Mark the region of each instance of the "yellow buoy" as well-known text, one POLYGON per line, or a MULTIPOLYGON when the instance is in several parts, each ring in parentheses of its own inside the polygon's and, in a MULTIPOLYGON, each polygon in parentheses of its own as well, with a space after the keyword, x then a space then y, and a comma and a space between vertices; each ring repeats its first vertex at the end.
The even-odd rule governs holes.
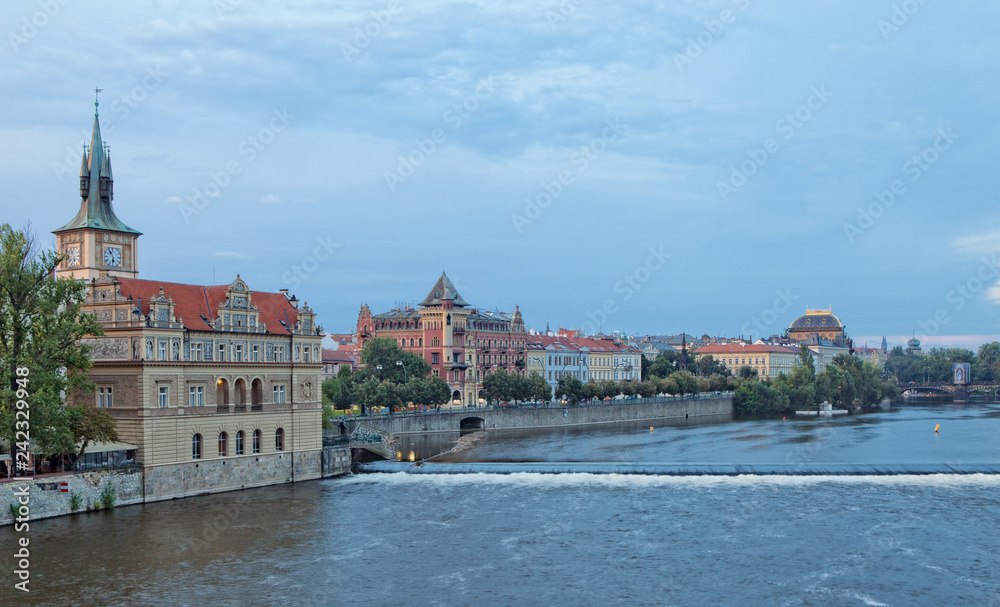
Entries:
POLYGON ((653 430, 653 426, 650 426, 650 431, 652 434, 653 430))
POLYGON ((935 433, 938 433, 940 426, 940 424, 936 424, 935 429, 935 433))

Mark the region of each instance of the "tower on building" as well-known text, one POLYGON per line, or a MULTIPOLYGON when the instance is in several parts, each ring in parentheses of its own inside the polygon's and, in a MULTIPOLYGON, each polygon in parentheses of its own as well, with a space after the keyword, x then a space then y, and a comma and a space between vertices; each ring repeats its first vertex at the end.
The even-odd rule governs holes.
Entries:
POLYGON ((111 276, 137 278, 137 240, 141 233, 124 224, 116 215, 113 208, 113 177, 109 149, 102 139, 99 122, 98 103, 95 99, 95 115, 91 144, 84 147, 80 176, 81 207, 76 216, 67 224, 53 232, 57 239, 57 251, 65 258, 56 268, 56 278, 94 279, 105 273, 111 276))

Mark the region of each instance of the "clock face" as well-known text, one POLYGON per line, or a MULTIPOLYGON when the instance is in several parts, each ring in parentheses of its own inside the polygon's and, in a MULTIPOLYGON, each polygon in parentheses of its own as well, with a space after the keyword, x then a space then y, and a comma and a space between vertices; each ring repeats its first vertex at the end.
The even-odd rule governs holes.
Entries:
POLYGON ((80 261, 80 246, 72 246, 67 249, 68 259, 68 264, 71 266, 75 266, 79 265, 80 261))
POLYGON ((121 262, 121 249, 116 247, 113 247, 105 249, 104 260, 107 265, 113 267, 119 266, 121 262))

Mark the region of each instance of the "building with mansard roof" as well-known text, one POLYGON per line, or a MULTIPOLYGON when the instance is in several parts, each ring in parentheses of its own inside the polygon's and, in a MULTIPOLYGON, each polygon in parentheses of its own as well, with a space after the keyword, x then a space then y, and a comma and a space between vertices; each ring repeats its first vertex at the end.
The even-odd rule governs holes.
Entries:
POLYGON ((359 349, 371 337, 389 337, 398 342, 401 348, 424 358, 430 365, 432 374, 443 379, 450 385, 453 405, 477 404, 482 396, 482 381, 486 374, 503 368, 509 373, 524 374, 526 332, 519 308, 510 313, 473 308, 463 297, 443 271, 418 308, 404 306, 382 313, 373 315, 368 305, 362 305, 358 316, 357 331, 359 349))
POLYGON ((114 183, 109 152, 103 142, 96 111, 92 139, 84 153, 80 178, 81 207, 73 220, 55 231, 58 252, 65 257, 55 272, 57 278, 85 280, 89 290, 82 310, 93 314, 103 327, 104 336, 87 338, 94 363, 88 377, 97 386, 95 393, 74 393, 69 400, 95 403, 113 416, 120 440, 134 448, 135 462, 143 467, 146 500, 155 500, 321 477, 321 330, 310 307, 283 293, 256 291, 238 275, 228 284, 202 286, 139 278, 138 232, 117 218, 112 204, 114 183))

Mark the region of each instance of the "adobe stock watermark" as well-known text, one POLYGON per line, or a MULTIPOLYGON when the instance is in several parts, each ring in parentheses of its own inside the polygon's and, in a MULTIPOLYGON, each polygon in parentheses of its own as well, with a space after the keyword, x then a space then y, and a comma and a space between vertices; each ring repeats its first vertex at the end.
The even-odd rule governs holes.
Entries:
MULTIPOLYGON (((718 193, 724 202, 728 202, 730 196, 747 184, 750 178, 763 168, 770 158, 782 148, 778 138, 766 138, 758 147, 746 150, 747 159, 737 165, 733 165, 729 179, 725 181, 719 180, 716 185, 718 193)), ((777 120, 774 127, 781 140, 789 141, 813 118, 814 113, 822 109, 833 95, 824 85, 812 86, 804 103, 777 120)))
POLYGON ((893 5, 892 10, 887 19, 880 19, 876 24, 884 41, 888 41, 891 35, 897 33, 909 22, 911 17, 915 16, 929 0, 904 0, 903 2, 893 5))
POLYGON ((38 10, 23 18, 18 29, 8 33, 8 39, 14 54, 19 53, 20 49, 36 37, 61 11, 63 7, 69 4, 71 0, 39 0, 37 4, 38 10))
POLYGON ((776 296, 770 307, 761 312, 760 314, 751 318, 749 322, 745 323, 740 330, 741 334, 751 334, 755 331, 763 337, 774 327, 779 317, 790 309, 792 303, 798 300, 800 297, 792 293, 790 287, 783 290, 775 290, 776 296))
MULTIPOLYGON (((110 104, 113 115, 109 117, 105 115, 101 117, 101 126, 102 134, 112 134, 120 122, 126 120, 134 109, 138 108, 161 83, 170 75, 159 65, 147 67, 144 74, 135 86, 114 98, 110 104)), ((82 154, 82 149, 90 140, 92 134, 83 132, 79 143, 74 147, 66 146, 66 155, 62 162, 53 162, 51 166, 56 177, 60 181, 67 175, 74 176, 78 175, 82 154)))
POLYGON ((282 275, 282 283, 289 285, 291 289, 296 289, 306 280, 317 271, 321 263, 330 259, 335 251, 341 246, 333 242, 332 236, 316 237, 317 244, 310 255, 305 256, 298 264, 294 265, 282 275))
POLYGON ((380 36, 396 15, 402 12, 402 8, 398 0, 390 0, 384 8, 370 13, 370 18, 363 26, 356 28, 354 38, 349 42, 341 42, 341 49, 344 59, 349 61, 361 55, 363 51, 369 47, 372 42, 380 36))
POLYGON ((673 59, 678 70, 682 71, 702 56, 706 49, 716 42, 725 32, 728 27, 737 21, 738 14, 746 11, 751 4, 751 0, 732 0, 735 10, 731 8, 724 8, 718 13, 717 17, 703 22, 704 28, 693 38, 688 38, 688 44, 685 48, 683 53, 675 53, 673 59))
MULTIPOLYGON (((400 185, 414 175, 417 169, 425 164, 430 157, 434 155, 441 145, 448 141, 448 135, 443 128, 435 128, 427 138, 416 140, 412 151, 405 155, 398 155, 398 164, 395 171, 384 171, 384 180, 392 193, 400 185)), ((496 85, 491 76, 479 81, 472 92, 459 102, 455 103, 442 113, 442 119, 454 132, 462 127, 481 106, 482 102, 490 98, 496 90, 496 85)))
POLYGON ((545 15, 546 19, 551 30, 555 30, 559 26, 569 21, 575 14, 580 5, 583 4, 583 0, 562 0, 559 4, 546 10, 545 15))
POLYGON ((544 209, 550 207, 575 180, 578 176, 582 174, 608 149, 608 145, 618 140, 628 131, 628 125, 621 122, 619 118, 606 120, 600 136, 594 138, 587 144, 573 151, 568 158, 572 169, 562 169, 551 181, 542 181, 541 190, 533 197, 526 198, 523 213, 512 213, 510 217, 515 229, 519 234, 541 216, 544 209))
MULTIPOLYGON (((908 191, 903 179, 896 179, 891 182, 886 190, 875 190, 874 195, 875 200, 869 204, 867 208, 857 207, 857 219, 853 222, 845 222, 842 227, 850 244, 854 244, 855 240, 873 227, 877 219, 881 218, 896 201, 908 191)), ((933 143, 905 161, 901 168, 903 175, 908 176, 910 183, 916 183, 941 157, 945 152, 949 151, 960 136, 950 128, 936 130, 938 134, 933 143)))
POLYGON ((230 13, 234 12, 243 4, 243 0, 214 0, 213 5, 212 5, 218 19, 222 20, 230 13))
POLYGON ((981 263, 977 270, 963 282, 958 284, 946 294, 945 301, 947 305, 940 308, 929 318, 917 322, 919 328, 915 332, 925 337, 936 336, 952 319, 952 314, 960 311, 981 292, 995 283, 1000 276, 1000 255, 993 253, 992 258, 984 256, 980 258, 981 263))
MULTIPOLYGON (((199 214, 230 185, 235 177, 243 172, 243 165, 237 158, 227 162, 221 170, 209 172, 209 181, 189 195, 179 206, 179 211, 185 223, 190 223, 191 219, 199 214)), ((267 146, 274 141, 278 134, 284 131, 295 117, 285 108, 272 110, 272 117, 267 125, 242 141, 236 146, 236 151, 244 160, 245 164, 252 163, 267 146)))
POLYGON ((619 297, 605 299, 599 308, 587 311, 587 320, 581 323, 580 328, 584 334, 593 335, 601 331, 608 319, 620 310, 622 304, 628 301, 650 281, 654 274, 663 268, 673 254, 664 252, 664 245, 657 246, 649 246, 649 253, 644 262, 625 274, 613 285, 613 290, 619 297))

